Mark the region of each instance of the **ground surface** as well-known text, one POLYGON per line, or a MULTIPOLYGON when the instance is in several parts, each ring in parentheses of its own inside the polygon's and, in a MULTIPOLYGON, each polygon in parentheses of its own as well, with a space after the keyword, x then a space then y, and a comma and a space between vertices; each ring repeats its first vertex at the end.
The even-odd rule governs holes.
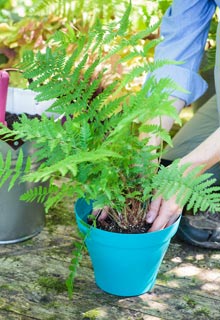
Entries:
POLYGON ((68 275, 68 268, 71 257, 71 253, 74 249, 73 240, 77 238, 77 234, 70 225, 71 220, 67 213, 72 210, 63 206, 47 218, 47 223, 45 228, 39 235, 28 241, 15 245, 0 245, 0 320, 27 320, 31 319, 48 320, 54 319, 59 320, 134 320, 181 319, 185 320, 196 319, 220 319, 220 252, 199 249, 180 242, 178 239, 173 239, 160 270, 155 288, 152 292, 138 297, 124 298, 109 295, 101 291, 94 283, 93 272, 89 258, 84 259, 78 273, 75 285, 75 292, 73 298, 69 300, 65 285, 65 281, 68 275))
MULTIPOLYGON (((89 257, 84 258, 78 272, 75 284, 75 292, 72 299, 68 298, 65 282, 68 275, 68 268, 71 258, 71 253, 75 248, 73 243, 78 237, 77 233, 72 226, 73 224, 72 205, 65 204, 53 210, 46 220, 46 227, 39 235, 25 242, 12 245, 0 245, 0 320, 29 320, 33 319, 44 320, 151 320, 165 319, 174 320, 195 320, 220 319, 220 251, 205 250, 190 246, 174 238, 171 243, 160 270, 155 287, 152 292, 138 297, 124 298, 110 295, 103 292, 95 285, 91 263, 89 257)), ((191 109, 184 109, 183 122, 187 121, 191 116, 191 109)))

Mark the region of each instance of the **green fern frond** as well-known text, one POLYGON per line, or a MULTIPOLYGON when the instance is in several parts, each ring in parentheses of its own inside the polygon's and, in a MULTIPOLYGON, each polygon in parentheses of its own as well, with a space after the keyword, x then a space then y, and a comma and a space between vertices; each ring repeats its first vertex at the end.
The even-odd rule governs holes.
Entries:
MULTIPOLYGON (((161 23, 160 19, 159 21, 148 27, 144 30, 142 30, 136 34, 132 35, 130 39, 130 43, 133 45, 137 44, 138 41, 148 37, 150 35, 157 30, 158 30, 159 27, 161 23)), ((148 43, 154 43, 154 40, 153 40, 148 43)), ((157 38, 156 41, 158 41, 157 38)), ((159 41, 161 41, 160 39, 159 41)))
MULTIPOLYGON (((28 191, 21 195, 20 200, 28 202, 32 202, 35 201, 46 204, 45 205, 45 211, 48 212, 50 208, 55 206, 65 198, 68 197, 72 197, 76 188, 72 185, 66 184, 65 181, 60 185, 58 186, 53 183, 53 181, 52 180, 48 186, 38 186, 28 190, 28 191)), ((83 196, 82 192, 81 196, 83 196)), ((80 195, 80 191, 79 194, 80 195)))
MULTIPOLYGON (((36 10, 36 12, 45 11, 50 5, 51 7, 51 1, 49 0, 40 0, 38 1, 34 1, 34 8, 32 8, 32 10, 36 10)), ((56 2, 60 0, 55 0, 54 2, 56 3, 56 2)))
POLYGON ((44 203, 46 198, 48 195, 48 189, 47 187, 39 186, 28 190, 28 191, 24 193, 20 196, 20 200, 28 202, 32 202, 36 200, 36 201, 40 203, 44 203))
MULTIPOLYGON (((60 45, 61 43, 63 47, 67 48, 70 43, 73 43, 77 41, 76 34, 74 31, 75 30, 68 25, 66 25, 67 30, 68 28, 68 33, 64 32, 60 30, 57 31, 56 29, 55 33, 47 40, 50 41, 52 42, 52 44, 60 45)), ((83 36, 82 37, 83 39, 83 36)))
POLYGON ((73 293, 73 286, 74 280, 76 276, 78 268, 83 257, 83 254, 86 249, 85 240, 85 238, 87 237, 83 236, 84 240, 80 243, 76 242, 74 242, 75 246, 75 250, 72 253, 72 257, 71 262, 69 268, 69 275, 66 281, 66 284, 68 292, 69 297, 71 300, 73 293))
POLYGON ((173 145, 171 137, 169 133, 164 129, 160 127, 162 126, 156 125, 148 125, 144 124, 139 127, 139 132, 142 133, 147 133, 149 136, 154 135, 161 138, 161 140, 166 142, 168 145, 172 147, 173 145))
POLYGON ((51 14, 70 20, 73 18, 73 14, 74 8, 72 1, 68 0, 54 0, 52 4, 50 0, 34 0, 31 7, 30 11, 32 15, 37 13, 37 15, 42 16, 46 16, 51 14))
POLYGON ((120 25, 118 30, 117 33, 120 36, 124 36, 124 33, 125 35, 128 29, 129 23, 130 22, 129 19, 131 11, 131 0, 129 2, 129 4, 126 9, 119 23, 119 25, 120 25))
POLYGON ((2 155, 0 155, 1 158, 0 163, 1 163, 0 174, 1 179, 0 180, 0 187, 8 180, 11 175, 13 171, 11 169, 12 159, 12 155, 10 151, 8 151, 6 156, 5 160, 4 160, 2 155))
MULTIPOLYGON (((25 76, 30 78, 28 79, 35 79, 35 81, 31 83, 30 88, 33 86, 37 87, 38 86, 45 82, 46 80, 54 77, 55 72, 57 72, 62 68, 65 63, 66 59, 64 55, 66 50, 60 49, 54 52, 53 52, 51 48, 47 47, 45 55, 40 52, 37 53, 34 64, 30 66, 29 70, 25 70, 25 76)), ((18 65, 23 69, 23 62, 22 62, 18 65)))
POLYGON ((23 174, 29 170, 31 165, 30 160, 30 158, 24 159, 23 151, 22 148, 20 148, 15 166, 13 160, 11 150, 9 150, 4 159, 2 154, 0 154, 0 187, 1 187, 10 179, 8 190, 9 191, 11 190, 15 183, 23 174))
POLYGON ((176 61, 167 59, 159 59, 157 60, 153 63, 149 63, 147 66, 146 72, 148 72, 152 73, 156 70, 163 67, 163 66, 168 65, 180 65, 184 63, 180 61, 176 61))
POLYGON ((144 45, 143 50, 142 52, 141 50, 141 54, 144 58, 145 57, 149 55, 149 51, 157 46, 161 41, 161 39, 156 39, 152 40, 144 45))
POLYGON ((15 167, 15 173, 12 177, 10 182, 8 190, 12 190, 11 189, 14 185, 17 180, 20 176, 23 170, 22 171, 24 157, 22 149, 20 149, 17 159, 15 167))
POLYGON ((100 121, 104 121, 105 119, 109 119, 113 114, 120 110, 120 107, 122 103, 124 100, 125 96, 122 96, 118 98, 113 100, 114 101, 108 101, 110 102, 105 105, 104 105, 100 111, 97 115, 98 120, 100 121))
MULTIPOLYGON (((15 182, 21 172, 25 171, 20 177, 21 181, 42 182, 48 181, 49 185, 48 190, 37 188, 25 194, 23 199, 30 201, 34 199, 44 202, 47 210, 65 198, 82 197, 86 195, 89 199, 97 199, 96 205, 109 205, 124 214, 126 204, 131 196, 139 202, 148 202, 155 188, 166 198, 175 195, 182 206, 187 203, 189 207, 218 208, 220 200, 217 194, 218 190, 211 185, 214 180, 208 176, 198 177, 200 168, 184 177, 184 171, 189 167, 185 166, 180 168, 175 162, 170 168, 163 168, 155 175, 157 167, 154 160, 162 154, 162 147, 146 146, 146 141, 138 140, 138 133, 143 132, 157 135, 171 145, 171 140, 167 132, 159 127, 146 125, 152 119, 166 115, 179 122, 179 117, 169 98, 175 89, 182 90, 171 79, 165 78, 158 81, 152 74, 147 79, 141 90, 130 90, 136 79, 145 74, 169 64, 179 64, 180 62, 165 60, 152 63, 148 61, 147 55, 160 39, 151 41, 145 38, 158 28, 159 23, 131 36, 127 31, 129 23, 130 4, 120 22, 115 21, 105 26, 99 20, 85 35, 79 34, 79 38, 72 29, 69 35, 61 32, 50 38, 47 52, 25 53, 21 64, 25 77, 34 79, 29 88, 37 93, 37 101, 53 100, 49 110, 58 114, 58 119, 48 119, 43 114, 40 121, 21 116, 21 122, 14 125, 13 134, 17 137, 33 142, 36 149, 34 156, 40 166, 35 172, 28 172, 31 167, 29 161, 21 168, 22 156, 15 168, 16 174, 11 167, 11 159, 0 159, 3 182, 7 180, 10 173, 15 174, 11 184, 15 182), (60 187, 53 186, 54 180, 60 177, 66 181, 60 187), (121 67, 116 76, 113 71, 118 62, 121 67), (124 61, 129 68, 124 68, 124 61), (114 81, 117 75, 118 81, 114 81)), ((6 138, 10 138, 11 133, 3 129, 6 138)), ((55 5, 61 4, 65 0, 55 0, 55 5)))
POLYGON ((55 174, 59 173, 63 176, 67 176, 67 173, 71 173, 73 177, 77 175, 78 169, 77 171, 77 166, 81 163, 85 163, 89 162, 96 163, 102 162, 108 159, 109 157, 120 158, 120 155, 112 151, 108 150, 107 151, 104 147, 99 150, 96 150, 92 152, 80 151, 74 156, 70 156, 60 161, 58 161, 54 164, 50 166, 46 167, 41 166, 37 172, 32 172, 25 176, 24 180, 36 182, 40 181, 44 182, 50 179, 51 176, 55 176, 55 174))
POLYGON ((33 71, 31 69, 31 68, 33 64, 36 60, 34 52, 29 50, 25 50, 22 56, 22 61, 20 65, 20 63, 16 66, 25 72, 24 73, 24 77, 27 79, 31 79, 31 77, 29 75, 29 70, 33 71))
POLYGON ((112 44, 117 37, 118 35, 117 28, 118 30, 117 23, 113 22, 112 23, 108 23, 110 24, 106 27, 104 27, 103 43, 101 44, 105 45, 109 45, 111 42, 112 44))
POLYGON ((128 49, 130 47, 131 51, 125 56, 123 58, 119 59, 119 62, 123 63, 121 62, 131 61, 131 59, 142 56, 145 60, 147 56, 150 49, 154 48, 161 40, 160 39, 156 39, 149 42, 145 42, 147 43, 143 45, 143 50, 137 49, 135 46, 140 45, 139 41, 144 38, 152 32, 158 29, 159 23, 156 23, 156 24, 150 27, 145 30, 141 31, 134 35, 133 35, 129 38, 125 38, 125 36, 123 36, 123 37, 119 43, 115 41, 117 44, 110 46, 112 47, 108 54, 103 57, 103 60, 107 60, 110 57, 121 52, 123 52, 124 49, 128 49))
MULTIPOLYGON (((119 59, 118 63, 124 63, 128 61, 130 61, 136 58, 140 59, 140 55, 143 59, 146 59, 146 56, 148 56, 150 50, 156 46, 160 41, 158 39, 154 39, 156 40, 153 40, 144 46, 143 47, 141 51, 140 48, 133 48, 132 51, 131 51, 123 57, 119 59)), ((118 47, 120 48, 115 47, 114 54, 123 49, 124 48, 118 47)), ((129 45, 128 41, 126 45, 125 43, 125 47, 129 45)))
POLYGON ((82 124, 80 131, 80 143, 82 150, 87 150, 88 148, 89 141, 91 140, 91 132, 89 124, 88 124, 85 120, 82 124))
POLYGON ((104 34, 105 36, 105 31, 99 19, 98 19, 93 27, 89 30, 88 37, 88 42, 86 46, 86 50, 87 52, 90 48, 92 54, 97 51, 97 47, 99 49, 99 51, 103 44, 104 34))
POLYGON ((197 208, 202 208, 202 210, 218 211, 220 207, 219 200, 220 202, 220 195, 216 192, 220 192, 220 187, 216 187, 212 189, 207 188, 214 183, 217 179, 206 180, 210 178, 210 174, 206 174, 199 176, 198 175, 202 167, 197 167, 193 169, 184 177, 184 173, 189 164, 181 167, 178 166, 178 161, 174 161, 168 169, 162 166, 157 176, 154 177, 153 181, 153 185, 157 192, 156 198, 160 193, 165 199, 169 199, 171 196, 176 195, 177 201, 182 207, 187 204, 187 209, 193 208, 194 213, 199 209, 197 208), (214 189, 216 193, 212 192, 214 189))
POLYGON ((78 44, 76 49, 75 49, 70 57, 66 58, 66 60, 64 64, 62 69, 62 73, 65 75, 71 72, 72 68, 73 68, 74 64, 80 56, 80 55, 83 50, 85 42, 85 37, 81 37, 79 41, 76 43, 78 44))
POLYGON ((90 106, 88 112, 95 110, 98 112, 100 112, 103 107, 103 106, 114 93, 118 83, 116 82, 118 81, 113 81, 110 85, 104 88, 103 89, 101 93, 99 94, 91 101, 90 106))
POLYGON ((145 65, 144 63, 144 66, 136 66, 124 77, 120 83, 120 85, 117 90, 116 93, 120 92, 120 90, 126 86, 126 84, 130 83, 136 78, 138 78, 145 73, 147 68, 147 64, 145 65))
POLYGON ((12 130, 10 130, 7 126, 3 126, 3 124, 1 128, 0 126, 0 134, 2 138, 2 140, 6 141, 16 139, 15 134, 16 133, 12 130))
POLYGON ((61 126, 60 122, 51 121, 44 115, 42 115, 41 120, 37 118, 31 119, 31 120, 24 114, 22 114, 20 118, 21 123, 17 122, 14 123, 14 128, 13 132, 15 133, 17 138, 22 138, 25 140, 33 141, 36 139, 40 142, 44 141, 48 139, 52 140, 52 139, 56 138, 59 134, 58 130, 61 126), (41 134, 44 133, 44 135, 41 134))

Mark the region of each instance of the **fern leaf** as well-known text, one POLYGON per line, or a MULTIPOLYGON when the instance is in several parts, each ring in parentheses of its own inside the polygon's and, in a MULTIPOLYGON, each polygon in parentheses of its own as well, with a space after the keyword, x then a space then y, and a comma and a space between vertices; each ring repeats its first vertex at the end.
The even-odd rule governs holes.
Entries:
POLYGON ((64 176, 69 172, 71 172, 73 176, 76 176, 77 172, 77 165, 81 163, 87 162, 91 162, 94 163, 107 160, 109 157, 113 157, 120 158, 120 155, 115 152, 113 152, 109 150, 105 150, 104 147, 99 150, 98 150, 91 152, 87 152, 81 151, 76 154, 77 155, 67 157, 67 158, 47 167, 43 167, 39 168, 37 172, 33 172, 25 176, 24 180, 36 182, 42 181, 43 182, 47 181, 52 176, 56 174, 56 173, 60 173, 63 177, 64 176))
POLYGON ((66 281, 66 284, 68 292, 69 297, 72 298, 73 292, 73 286, 74 280, 76 276, 77 271, 83 256, 83 253, 86 248, 84 241, 80 244, 79 244, 75 242, 75 249, 72 253, 73 257, 71 260, 71 262, 69 268, 69 275, 66 281))
POLYGON ((120 83, 116 92, 116 94, 122 90, 127 84, 132 82, 134 79, 139 77, 145 72, 147 67, 146 68, 142 66, 137 66, 135 67, 124 77, 120 83))
POLYGON ((161 39, 155 39, 149 42, 145 45, 144 46, 142 55, 144 56, 142 57, 145 57, 149 55, 149 51, 153 48, 155 48, 161 41, 161 39))
POLYGON ((120 106, 123 101, 125 97, 126 96, 122 96, 117 99, 113 99, 115 100, 109 102, 108 104, 104 105, 98 114, 97 117, 99 120, 100 121, 104 121, 106 119, 110 118, 115 112, 119 110, 120 106))
POLYGON ((118 35, 120 36, 124 36, 126 32, 128 29, 129 22, 129 18, 131 10, 131 0, 130 0, 125 12, 122 17, 119 23, 119 28, 117 32, 118 35))
MULTIPOLYGON (((171 196, 176 195, 178 203, 182 206, 187 205, 187 209, 193 208, 194 212, 195 212, 200 208, 207 210, 208 209, 216 211, 219 209, 220 197, 220 193, 215 193, 214 196, 212 195, 213 187, 209 190, 209 186, 216 180, 214 179, 204 181, 208 178, 210 178, 210 174, 205 174, 198 177, 201 167, 197 167, 193 169, 185 176, 183 174, 189 164, 183 166, 179 168, 178 165, 178 161, 175 161, 171 166, 166 168, 162 167, 157 176, 154 177, 153 186, 158 192, 156 196, 160 193, 165 199, 169 199, 171 196)), ((220 191, 218 187, 214 189, 220 191)))
MULTIPOLYGON (((48 212, 51 207, 57 206, 59 202, 63 201, 64 198, 68 197, 72 198, 74 194, 76 187, 77 186, 70 185, 65 183, 65 179, 61 186, 57 186, 52 183, 50 185, 48 190, 48 194, 47 198, 45 202, 45 211, 48 212)), ((83 197, 83 193, 78 192, 80 193, 76 194, 80 196, 78 197, 83 197)))
POLYGON ((48 195, 48 191, 47 187, 39 186, 37 187, 33 187, 35 188, 30 189, 20 196, 20 200, 28 202, 32 202, 36 200, 37 202, 41 203, 45 202, 45 200, 48 195))
POLYGON ((81 146, 83 150, 87 150, 89 141, 90 141, 91 137, 91 133, 89 124, 86 122, 84 122, 81 127, 80 134, 81 146))
POLYGON ((0 153, 0 177, 1 177, 4 171, 3 170, 4 165, 4 161, 2 153, 0 153))
POLYGON ((11 168, 12 160, 12 155, 10 151, 10 149, 7 153, 6 158, 4 162, 3 167, 1 170, 2 172, 1 176, 0 187, 2 187, 4 183, 8 180, 12 173, 13 172, 11 168))
POLYGON ((159 137, 169 145, 172 147, 172 140, 168 132, 164 129, 159 126, 155 125, 150 125, 144 124, 139 127, 139 132, 142 133, 154 134, 154 135, 159 137))
MULTIPOLYGON (((138 41, 142 39, 147 38, 147 37, 158 29, 161 23, 160 19, 159 21, 148 27, 144 30, 139 32, 136 34, 131 36, 130 41, 132 45, 138 44, 137 43, 138 41)), ((150 43, 153 42, 154 44, 154 40, 150 41, 150 43)), ((159 41, 161 41, 160 39, 159 41)), ((157 39, 156 40, 157 42, 157 39)))
POLYGON ((14 185, 15 183, 22 173, 23 161, 23 152, 21 147, 20 149, 16 163, 15 168, 15 173, 12 177, 10 182, 8 190, 10 191, 14 185))

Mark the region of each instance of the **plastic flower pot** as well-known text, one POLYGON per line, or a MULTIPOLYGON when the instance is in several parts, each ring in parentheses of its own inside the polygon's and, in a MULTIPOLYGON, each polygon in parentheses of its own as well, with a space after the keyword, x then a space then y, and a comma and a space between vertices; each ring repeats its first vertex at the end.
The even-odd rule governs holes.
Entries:
POLYGON ((143 294, 151 290, 154 286, 159 269, 164 256, 168 248, 171 239, 175 234, 179 226, 180 218, 171 226, 163 230, 150 233, 136 234, 122 234, 104 231, 97 228, 91 227, 87 224, 87 216, 92 212, 92 203, 88 204, 84 199, 79 199, 75 205, 75 210, 76 220, 79 228, 82 233, 87 235, 85 241, 93 265, 96 284, 104 291, 111 294, 121 296, 135 296, 143 294))
MULTIPOLYGON (((19 242, 30 238, 39 233, 43 229, 45 222, 45 214, 43 205, 36 202, 28 203, 19 200, 20 196, 29 189, 37 185, 38 184, 26 183, 15 183, 14 187, 8 192, 8 185, 7 183, 1 188, 0 197, 0 244, 6 244, 19 242)), ((25 90, 12 88, 9 88, 8 93, 6 111, 13 113, 19 114, 23 112, 26 112, 30 114, 40 114, 50 105, 46 104, 39 104, 34 99, 36 94, 29 90, 25 90)), ((20 148, 23 148, 24 158, 33 155, 35 151, 31 143, 24 143, 19 146, 19 141, 14 141, 11 145, 0 139, 0 151, 4 160, 9 149, 11 150, 14 163, 16 162, 20 148), (15 151, 13 148, 13 143, 15 148, 15 151)), ((32 169, 35 170, 37 164, 33 162, 32 165, 32 169)))

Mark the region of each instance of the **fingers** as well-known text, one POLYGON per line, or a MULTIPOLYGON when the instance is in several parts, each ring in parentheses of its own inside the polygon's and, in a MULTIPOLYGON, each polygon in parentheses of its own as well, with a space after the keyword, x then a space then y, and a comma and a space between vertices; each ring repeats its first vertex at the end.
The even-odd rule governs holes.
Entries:
POLYGON ((166 226, 167 227, 173 224, 174 222, 175 224, 175 222, 179 217, 182 213, 182 209, 180 210, 179 210, 174 214, 172 216, 166 226))
POLYGON ((175 214, 173 214, 171 218, 167 217, 162 216, 164 215, 159 215, 154 222, 152 226, 149 230, 148 232, 151 232, 161 230, 173 224, 177 219, 181 213, 179 211, 175 214))
POLYGON ((147 216, 146 214, 146 219, 147 223, 153 223, 153 222, 156 218, 159 212, 162 200, 162 198, 160 195, 158 198, 151 202, 149 206, 147 216))
POLYGON ((94 210, 92 213, 93 215, 98 216, 98 220, 101 221, 106 219, 108 215, 109 207, 106 206, 102 209, 94 210))
POLYGON ((175 197, 172 197, 172 198, 166 201, 163 200, 159 203, 161 203, 161 205, 157 213, 157 215, 154 221, 152 226, 149 230, 149 232, 151 232, 164 229, 165 227, 169 226, 174 223, 179 216, 181 214, 182 210, 176 203, 175 201, 175 197))

